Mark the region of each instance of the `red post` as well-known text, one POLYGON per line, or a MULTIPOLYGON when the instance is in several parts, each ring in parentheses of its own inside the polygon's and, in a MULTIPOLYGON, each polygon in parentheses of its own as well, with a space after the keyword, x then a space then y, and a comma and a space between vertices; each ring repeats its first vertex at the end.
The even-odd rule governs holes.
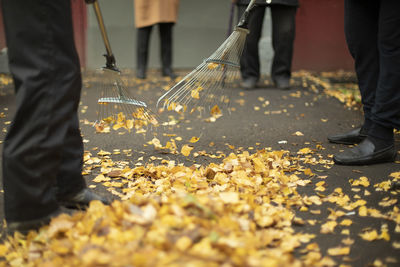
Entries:
POLYGON ((74 28, 74 35, 75 43, 80 59, 81 67, 86 67, 86 54, 87 32, 87 14, 86 5, 84 0, 71 0, 72 10, 72 17, 74 28))

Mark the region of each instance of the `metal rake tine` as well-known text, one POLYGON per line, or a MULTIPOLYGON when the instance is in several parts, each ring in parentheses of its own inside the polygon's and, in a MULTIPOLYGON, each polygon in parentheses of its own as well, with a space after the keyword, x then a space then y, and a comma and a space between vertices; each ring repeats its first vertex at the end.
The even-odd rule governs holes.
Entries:
POLYGON ((238 63, 245 39, 245 36, 248 32, 248 30, 236 26, 236 29, 210 57, 204 61, 195 69, 187 75, 178 83, 158 99, 157 103, 157 107, 159 106, 161 101, 164 100, 163 108, 170 107, 173 103, 177 104, 178 103, 191 110, 199 105, 209 104, 213 104, 220 100, 224 103, 226 103, 227 95, 225 95, 225 90, 227 87, 227 83, 234 81, 231 75, 235 76, 234 70, 230 67, 239 67, 239 63, 238 63), (201 88, 203 90, 201 99, 193 98, 192 91, 201 88), (208 67, 212 64, 218 64, 217 69, 208 67), (193 104, 193 108, 189 105, 193 104))
MULTIPOLYGON (((192 71, 192 72, 188 74, 181 80, 165 93, 159 98, 156 104, 156 107, 158 107, 160 102, 167 97, 170 93, 174 92, 173 90, 185 81, 187 77, 189 77, 195 70, 192 71)), ((167 103, 168 102, 164 102, 163 107, 164 108, 167 103)))
POLYGON ((191 94, 193 92, 191 91, 196 89, 191 89, 191 88, 195 87, 199 88, 201 85, 196 86, 195 84, 199 82, 200 79, 195 79, 192 77, 189 81, 182 86, 177 92, 177 94, 173 96, 175 100, 174 102, 179 102, 186 100, 183 105, 187 105, 192 99, 191 94), (190 94, 190 97, 187 96, 190 94))
POLYGON ((202 64, 201 69, 199 73, 199 77, 197 77, 197 79, 192 78, 189 83, 185 84, 185 88, 182 88, 182 94, 180 95, 184 105, 188 106, 190 102, 194 102, 199 103, 194 105, 191 109, 192 110, 197 107, 201 102, 202 104, 201 100, 197 101, 192 101, 193 97, 191 96, 192 90, 195 90, 199 88, 208 88, 204 90, 207 90, 208 92, 209 86, 207 86, 207 79, 204 79, 204 77, 209 76, 208 72, 212 71, 208 69, 207 64, 202 64), (198 83, 197 85, 195 84, 198 83))
MULTIPOLYGON (((197 68, 193 70, 188 74, 181 80, 165 93, 158 99, 156 106, 158 107, 161 100, 165 99, 170 93, 174 92, 171 97, 172 97, 177 93, 173 91, 173 90, 186 81, 187 78, 189 77, 198 70, 198 66, 197 68)), ((167 100, 166 102, 164 102, 163 108, 165 108, 165 105, 169 103, 168 102, 167 100)))

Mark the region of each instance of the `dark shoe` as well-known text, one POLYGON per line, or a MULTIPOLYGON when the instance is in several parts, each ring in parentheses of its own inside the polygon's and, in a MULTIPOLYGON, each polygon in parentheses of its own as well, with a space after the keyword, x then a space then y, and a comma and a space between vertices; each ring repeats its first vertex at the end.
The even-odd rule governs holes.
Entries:
POLYGON ((139 69, 137 69, 136 76, 138 79, 146 79, 146 70, 143 68, 139 69))
POLYGON ((243 88, 247 90, 252 89, 254 89, 256 87, 257 83, 257 78, 253 77, 249 77, 249 78, 244 79, 241 85, 242 85, 243 88))
POLYGON ((48 215, 42 218, 34 220, 27 221, 13 222, 7 223, 7 234, 10 235, 14 235, 15 232, 19 232, 24 235, 26 235, 32 230, 37 230, 41 227, 45 225, 50 223, 51 219, 63 214, 73 215, 76 211, 68 209, 64 207, 60 207, 60 208, 48 215))
POLYGON ((365 130, 361 127, 348 132, 331 136, 328 137, 329 142, 333 143, 350 145, 353 144, 357 144, 363 141, 367 136, 367 130, 365 130))
POLYGON ((177 75, 173 72, 171 68, 163 68, 162 71, 162 76, 165 77, 171 77, 169 78, 173 79, 177 78, 177 75))
POLYGON ((387 162, 393 162, 396 156, 396 152, 393 144, 385 148, 378 150, 375 149, 375 145, 373 143, 369 138, 365 138, 357 147, 350 148, 345 151, 341 153, 336 154, 333 159, 336 164, 345 165, 368 165, 387 162))
POLYGON ((276 88, 283 90, 287 90, 290 89, 290 79, 288 78, 277 78, 274 82, 276 88))
POLYGON ((84 189, 78 193, 72 196, 61 199, 59 199, 59 204, 68 208, 79 209, 86 209, 89 205, 91 201, 98 200, 102 202, 103 204, 108 205, 110 204, 109 200, 91 191, 87 188, 84 189))

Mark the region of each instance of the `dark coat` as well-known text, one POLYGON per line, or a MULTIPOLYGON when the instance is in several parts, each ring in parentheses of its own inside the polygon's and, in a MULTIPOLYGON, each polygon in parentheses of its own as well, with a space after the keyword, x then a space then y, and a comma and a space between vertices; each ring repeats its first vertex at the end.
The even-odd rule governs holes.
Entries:
MULTIPOLYGON (((278 4, 292 6, 299 6, 299 1, 297 0, 271 0, 268 4, 266 0, 257 0, 256 3, 258 5, 267 5, 278 4)), ((248 5, 250 1, 251 0, 237 0, 237 4, 240 5, 248 5)))

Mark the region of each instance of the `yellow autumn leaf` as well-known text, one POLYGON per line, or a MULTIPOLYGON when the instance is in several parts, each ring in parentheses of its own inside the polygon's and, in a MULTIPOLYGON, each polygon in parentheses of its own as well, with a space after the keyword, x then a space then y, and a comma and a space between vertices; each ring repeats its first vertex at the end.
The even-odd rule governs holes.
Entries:
POLYGON ((396 249, 400 249, 400 242, 395 241, 395 242, 392 243, 392 246, 396 249))
POLYGON ((370 230, 372 231, 367 231, 363 233, 359 234, 359 236, 363 239, 367 241, 371 241, 375 240, 379 238, 379 236, 376 230, 370 230))
POLYGON ((298 136, 304 136, 304 134, 302 132, 298 131, 297 131, 291 135, 298 136))
POLYGON ((134 126, 134 121, 132 120, 127 120, 126 122, 126 126, 129 130, 133 128, 134 126))
POLYGON ((107 178, 102 174, 100 174, 94 178, 93 181, 94 182, 100 183, 103 182, 111 180, 109 179, 111 178, 107 178))
POLYGON ((355 180, 351 181, 351 185, 353 186, 357 186, 361 185, 362 186, 367 187, 371 184, 370 183, 367 177, 363 176, 364 177, 361 177, 357 180, 355 180))
POLYGON ((376 191, 386 191, 390 190, 391 186, 391 182, 389 179, 388 181, 384 181, 380 183, 375 184, 374 186, 376 189, 376 191))
POLYGON ((192 245, 192 241, 189 237, 185 236, 184 236, 180 238, 176 241, 176 242, 175 246, 181 251, 185 251, 192 245))
POLYGON ((220 108, 219 109, 218 105, 215 105, 211 110, 210 112, 213 117, 214 115, 214 117, 222 114, 220 108))
POLYGON ((8 249, 6 245, 2 244, 0 244, 0 257, 2 257, 6 256, 6 254, 8 251, 8 249))
POLYGON ((210 70, 212 70, 218 67, 219 64, 217 63, 211 63, 213 62, 207 64, 207 68, 210 70))
POLYGON ((50 238, 60 233, 65 232, 72 228, 73 227, 75 223, 71 220, 70 216, 66 215, 67 214, 63 214, 58 217, 54 218, 53 218, 49 226, 48 231, 48 235, 50 238))
POLYGON ((343 229, 341 232, 341 234, 346 235, 350 235, 350 230, 348 229, 343 229))
POLYGON ((368 211, 366 207, 365 206, 361 206, 358 211, 359 212, 359 216, 360 216, 364 217, 368 215, 368 211))
POLYGON ((350 247, 336 247, 332 248, 329 248, 327 251, 329 255, 334 256, 348 255, 350 252, 350 247))
POLYGON ((188 145, 184 145, 181 149, 181 154, 185 156, 189 156, 189 155, 191 152, 193 148, 194 147, 192 147, 188 145))
POLYGON ((118 123, 119 124, 115 124, 112 126, 113 130, 117 130, 123 127, 122 125, 118 123))
POLYGON ((259 173, 265 172, 267 170, 265 164, 263 163, 261 159, 257 158, 253 158, 252 161, 254 165, 254 170, 259 173))
POLYGON ((160 142, 160 140, 155 137, 154 137, 151 142, 154 146, 157 150, 158 149, 162 148, 162 146, 160 142))
POLYGON ((345 219, 341 221, 340 224, 340 225, 344 226, 348 226, 352 225, 353 221, 352 223, 352 220, 348 219, 345 219))
POLYGON ((312 150, 310 148, 306 147, 306 148, 301 149, 296 153, 298 154, 305 155, 303 154, 308 154, 312 153, 312 150))
POLYGON ((310 168, 308 168, 303 171, 305 175, 309 176, 313 176, 314 174, 310 168))
POLYGON ((191 92, 191 97, 195 99, 199 99, 200 98, 199 95, 199 90, 197 89, 193 89, 191 92))
POLYGON ((394 172, 389 175, 391 177, 392 177, 396 179, 400 179, 400 171, 398 172, 394 172))
POLYGON ((191 143, 195 143, 198 142, 200 138, 198 137, 193 136, 193 138, 192 136, 189 142, 191 143))
POLYGON ((329 221, 321 225, 321 230, 320 232, 324 234, 331 233, 332 233, 337 225, 337 222, 335 221, 329 221))
POLYGON ((239 197, 238 193, 234 192, 221 192, 219 195, 221 199, 224 203, 231 204, 233 204, 238 203, 239 199, 239 197))

